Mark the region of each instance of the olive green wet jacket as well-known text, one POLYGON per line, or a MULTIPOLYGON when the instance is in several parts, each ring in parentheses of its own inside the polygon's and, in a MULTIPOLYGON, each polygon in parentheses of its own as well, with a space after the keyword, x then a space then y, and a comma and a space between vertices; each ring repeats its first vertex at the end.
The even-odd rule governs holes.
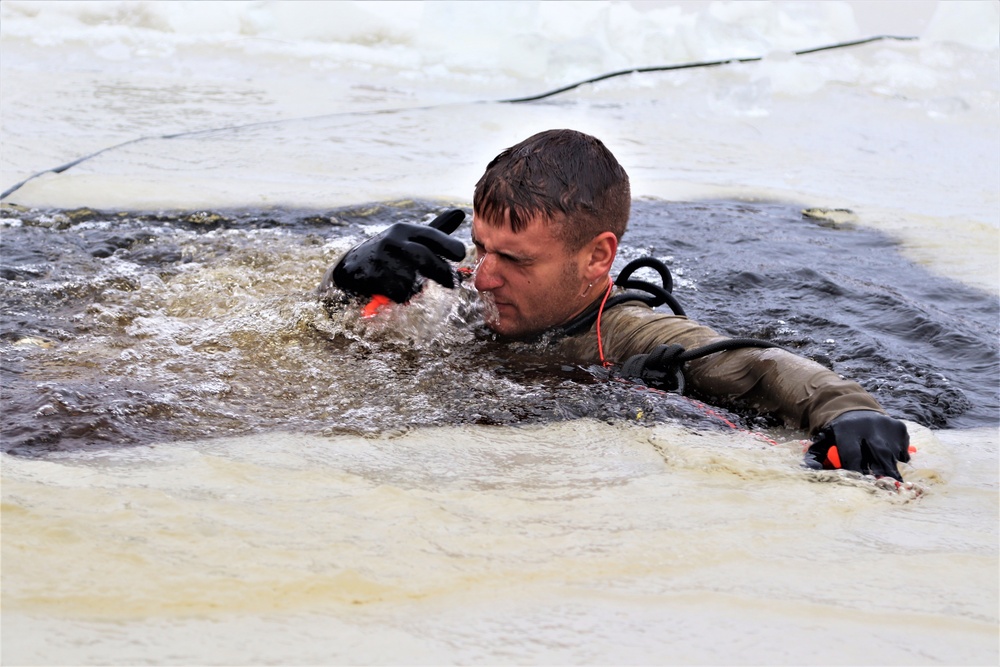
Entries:
MULTIPOLYGON (((736 404, 781 417, 789 425, 813 434, 840 414, 853 410, 871 410, 885 413, 880 405, 859 385, 812 361, 778 348, 748 348, 716 353, 686 363, 683 368, 687 387, 699 396, 721 404, 736 404)), ((692 350, 725 337, 682 316, 657 312, 641 302, 627 302, 603 311, 600 323, 605 361, 620 364, 633 355, 648 353, 661 344, 676 344, 692 350)), ((601 363, 596 322, 588 331, 563 338, 556 343, 558 352, 583 363, 601 363)))

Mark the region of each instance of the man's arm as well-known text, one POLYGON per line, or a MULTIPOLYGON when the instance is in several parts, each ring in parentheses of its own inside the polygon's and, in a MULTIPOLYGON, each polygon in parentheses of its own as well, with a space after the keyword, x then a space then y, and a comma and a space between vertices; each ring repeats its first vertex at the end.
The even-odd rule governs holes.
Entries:
MULTIPOLYGON (((778 348, 742 349, 717 353, 688 362, 683 368, 688 387, 695 393, 721 403, 738 404, 781 417, 789 425, 803 429, 816 438, 806 463, 814 466, 843 467, 871 474, 900 478, 894 460, 908 461, 908 437, 904 424, 886 416, 881 406, 859 385, 812 361, 778 348)), ((605 359, 620 364, 633 355, 647 354, 661 344, 680 345, 688 351, 726 338, 684 317, 656 313, 643 304, 623 304, 603 314, 602 325, 605 359)), ((567 352, 592 360, 597 360, 596 332, 592 331, 564 342, 567 352)))
POLYGON ((691 387, 699 394, 727 402, 746 406, 760 412, 780 416, 788 425, 803 429, 811 435, 840 415, 853 410, 866 410, 884 413, 882 407, 858 383, 843 378, 817 363, 779 348, 764 349, 741 349, 711 355, 689 362, 685 369, 685 375, 691 387))

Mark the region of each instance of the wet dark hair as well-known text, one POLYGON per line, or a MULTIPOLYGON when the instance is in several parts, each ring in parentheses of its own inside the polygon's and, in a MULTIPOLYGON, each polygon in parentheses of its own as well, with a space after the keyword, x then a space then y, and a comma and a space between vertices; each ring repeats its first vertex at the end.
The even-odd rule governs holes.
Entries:
POLYGON ((541 215, 547 224, 555 225, 555 234, 572 250, 578 249, 600 233, 612 231, 620 241, 627 225, 631 203, 629 179, 625 171, 601 141, 594 137, 574 130, 555 129, 538 133, 502 152, 490 162, 475 188, 473 203, 475 215, 491 226, 509 225, 514 233, 523 230, 534 217, 541 215))

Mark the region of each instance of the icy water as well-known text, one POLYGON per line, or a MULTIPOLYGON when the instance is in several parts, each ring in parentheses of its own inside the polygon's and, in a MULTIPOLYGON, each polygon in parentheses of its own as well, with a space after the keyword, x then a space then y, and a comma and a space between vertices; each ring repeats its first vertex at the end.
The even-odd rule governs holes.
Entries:
MULTIPOLYGON (((6 307, 0 338, 6 344, 4 450, 27 457, 55 451, 290 429, 311 433, 377 434, 428 425, 541 423, 583 417, 613 421, 641 414, 643 423, 700 413, 684 399, 655 396, 603 380, 601 370, 575 367, 549 353, 544 344, 496 344, 483 326, 471 286, 454 293, 435 287, 412 304, 365 322, 354 304, 320 303, 315 278, 358 239, 397 220, 426 220, 436 212, 428 203, 398 203, 320 212, 144 214, 6 210, 2 296, 6 307)), ((678 277, 677 295, 694 318, 730 334, 767 338, 858 379, 894 414, 927 427, 995 426, 999 406, 991 381, 998 375, 996 298, 915 266, 881 233, 808 215, 788 205, 715 201, 691 202, 637 201, 629 236, 616 268, 641 255, 665 259, 678 277), (833 267, 825 266, 832 251, 842 255, 833 267)), ((467 226, 456 234, 471 247, 467 226)))
POLYGON ((913 3, 905 13, 878 12, 873 3, 513 3, 202 3, 6 3, 2 2, 2 189, 17 186, 0 208, 3 377, 3 664, 686 664, 779 663, 996 664, 998 657, 998 230, 1000 220, 1000 75, 996 3, 913 3), (772 339, 857 380, 908 425, 916 450, 900 489, 852 474, 801 469, 803 434, 756 417, 607 381, 600 369, 571 366, 539 346, 498 344, 482 331, 472 289, 430 289, 411 305, 365 321, 351 307, 323 305, 314 291, 326 267, 348 247, 397 220, 426 220, 447 206, 467 208, 477 174, 496 152, 537 130, 562 125, 604 138, 631 175, 636 201, 618 265, 645 254, 667 261, 688 314, 727 333, 772 339), (764 62, 620 77, 531 104, 494 103, 624 67, 757 56, 764 62), (801 56, 789 52, 880 33, 920 36, 801 56))

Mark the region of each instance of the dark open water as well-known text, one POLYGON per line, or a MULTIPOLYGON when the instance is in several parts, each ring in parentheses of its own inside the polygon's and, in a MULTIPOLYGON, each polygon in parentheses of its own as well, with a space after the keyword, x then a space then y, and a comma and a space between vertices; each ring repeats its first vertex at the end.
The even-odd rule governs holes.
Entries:
MULTIPOLYGON (((677 421, 695 428, 715 428, 719 424, 685 399, 636 391, 627 386, 603 381, 599 371, 568 366, 536 347, 499 345, 483 334, 468 291, 460 296, 432 289, 420 302, 375 322, 360 322, 353 310, 327 313, 313 292, 327 265, 365 234, 365 226, 427 218, 440 208, 427 202, 403 202, 325 211, 283 210, 155 213, 2 209, 2 383, 4 452, 30 456, 79 447, 106 447, 279 430, 313 433, 383 433, 420 425, 534 423, 588 416, 609 420, 677 421)), ((766 337, 862 383, 893 415, 934 428, 970 428, 998 423, 998 297, 930 273, 901 256, 894 242, 878 232, 839 219, 851 216, 811 217, 792 204, 722 201, 676 202, 636 201, 618 265, 644 254, 664 259, 675 273, 675 293, 691 317, 731 335, 766 337)), ((768 424, 750 415, 730 415, 750 427, 768 424)), ((468 241, 467 225, 456 234, 468 241)))

